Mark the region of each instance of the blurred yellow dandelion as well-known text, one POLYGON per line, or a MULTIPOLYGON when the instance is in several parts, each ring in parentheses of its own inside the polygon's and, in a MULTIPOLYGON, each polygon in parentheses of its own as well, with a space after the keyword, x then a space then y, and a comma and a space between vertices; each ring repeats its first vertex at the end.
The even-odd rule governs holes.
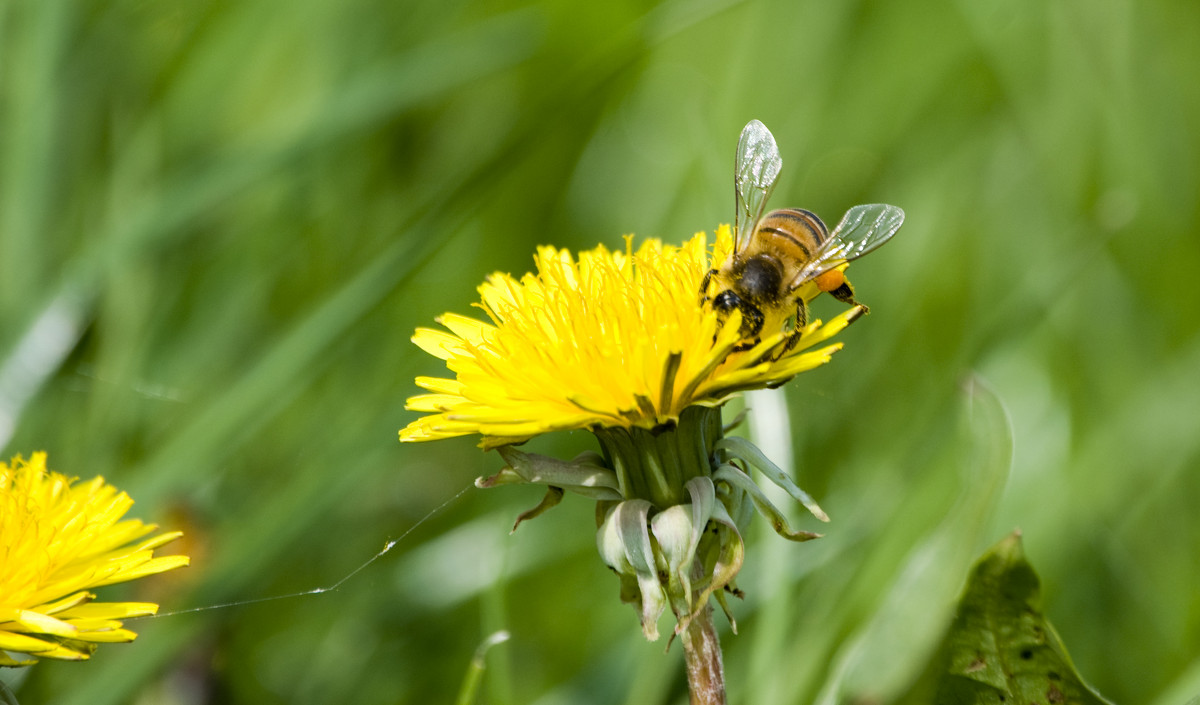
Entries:
MULTIPOLYGON (((779 385, 798 373, 826 363, 841 344, 812 349, 840 331, 862 311, 854 307, 824 326, 818 320, 807 325, 790 349, 787 330, 776 331, 749 350, 738 350, 740 313, 723 322, 700 302, 698 291, 706 273, 727 258, 733 243, 728 225, 720 227, 711 251, 705 233, 698 233, 679 248, 650 238, 634 251, 631 237, 624 252, 598 247, 574 257, 568 250, 541 246, 535 257, 537 271, 517 279, 504 273, 493 273, 479 289, 482 308, 490 323, 449 312, 436 320, 448 330, 418 329, 413 339, 420 348, 444 360, 453 378, 418 377, 416 383, 431 393, 411 397, 406 408, 429 413, 400 431, 401 441, 421 441, 479 433, 485 448, 512 444, 549 431, 600 427, 653 428, 678 421, 681 411, 693 405, 717 407, 738 391, 779 385)), ((810 282, 807 299, 820 293, 810 282)))
POLYGON ((46 453, 38 452, 27 461, 18 455, 11 464, 0 462, 0 666, 30 665, 39 658, 86 660, 100 643, 133 641, 137 634, 124 628, 121 619, 155 614, 157 604, 132 602, 95 602, 91 588, 128 581, 187 565, 187 556, 153 557, 154 550, 180 536, 180 531, 152 535, 158 527, 133 519, 122 519, 134 501, 99 477, 81 483, 46 469, 46 453))

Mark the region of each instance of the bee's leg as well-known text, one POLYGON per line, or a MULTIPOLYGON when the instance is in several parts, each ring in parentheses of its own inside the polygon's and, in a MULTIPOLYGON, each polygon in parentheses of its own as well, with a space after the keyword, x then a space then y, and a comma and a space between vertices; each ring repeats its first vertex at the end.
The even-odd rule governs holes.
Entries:
POLYGON ((829 292, 834 298, 845 303, 857 305, 858 303, 854 297, 854 291, 852 286, 848 280, 844 280, 842 284, 829 292))
POLYGON ((868 310, 867 307, 856 300, 853 288, 848 279, 843 282, 839 287, 829 292, 834 298, 844 303, 863 306, 865 314, 868 310))
POLYGON ((808 313, 807 306, 803 298, 798 297, 796 301, 796 306, 795 321, 792 331, 787 340, 779 356, 781 357, 792 349, 799 341, 802 336, 803 330, 808 321, 808 313))
POLYGON ((736 305, 742 314, 742 323, 741 330, 743 339, 751 339, 735 346, 732 351, 743 351, 751 349, 761 342, 761 333, 765 320, 765 316, 759 308, 739 298, 736 305))
MULTIPOLYGON (((726 319, 729 313, 736 309, 741 313, 741 321, 739 334, 743 342, 739 342, 732 350, 737 351, 749 350, 761 342, 761 334, 765 321, 765 315, 762 310, 750 302, 743 299, 730 289, 726 289, 712 298, 712 307, 721 317, 723 323, 726 319)), ((707 289, 708 277, 707 275, 702 293, 707 289)), ((710 275, 717 271, 713 269, 710 275)))
POLYGON ((850 279, 846 279, 840 286, 829 293, 835 299, 844 303, 850 303, 851 306, 862 306, 864 311, 851 320, 857 320, 861 315, 872 312, 870 308, 866 307, 865 303, 859 303, 854 297, 854 289, 850 284, 850 279))
POLYGON ((712 278, 718 271, 717 269, 710 269, 705 275, 700 286, 699 295, 700 293, 700 303, 702 305, 710 300, 710 298, 707 294, 712 278))

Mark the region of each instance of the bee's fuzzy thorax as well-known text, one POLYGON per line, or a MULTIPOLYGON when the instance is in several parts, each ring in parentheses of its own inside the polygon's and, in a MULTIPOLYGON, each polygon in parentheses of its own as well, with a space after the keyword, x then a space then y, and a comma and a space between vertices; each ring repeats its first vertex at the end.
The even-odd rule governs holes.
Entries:
POLYGON ((782 267, 778 259, 765 255, 758 255, 747 260, 742 269, 741 276, 738 283, 745 297, 757 302, 774 302, 778 300, 783 282, 783 274, 782 267))

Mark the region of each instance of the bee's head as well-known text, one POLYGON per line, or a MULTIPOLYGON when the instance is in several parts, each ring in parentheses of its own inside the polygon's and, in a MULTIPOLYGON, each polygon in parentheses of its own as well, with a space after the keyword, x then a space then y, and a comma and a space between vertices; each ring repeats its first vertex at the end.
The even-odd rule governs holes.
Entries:
POLYGON ((739 280, 739 286, 746 297, 754 301, 771 301, 778 298, 783 282, 783 275, 782 266, 778 259, 765 253, 749 258, 744 264, 739 280))

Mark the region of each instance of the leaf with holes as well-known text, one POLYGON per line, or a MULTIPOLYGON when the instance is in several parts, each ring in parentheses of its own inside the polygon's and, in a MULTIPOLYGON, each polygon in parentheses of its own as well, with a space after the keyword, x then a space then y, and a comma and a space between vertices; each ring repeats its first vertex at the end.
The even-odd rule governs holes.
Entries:
POLYGON ((1089 688, 1076 671, 1060 638, 1042 612, 1039 578, 1024 556, 1020 533, 1016 531, 988 551, 973 568, 951 626, 926 674, 902 702, 971 705, 1018 703, 1040 703, 1048 705, 1105 705, 1109 702, 1089 688))

